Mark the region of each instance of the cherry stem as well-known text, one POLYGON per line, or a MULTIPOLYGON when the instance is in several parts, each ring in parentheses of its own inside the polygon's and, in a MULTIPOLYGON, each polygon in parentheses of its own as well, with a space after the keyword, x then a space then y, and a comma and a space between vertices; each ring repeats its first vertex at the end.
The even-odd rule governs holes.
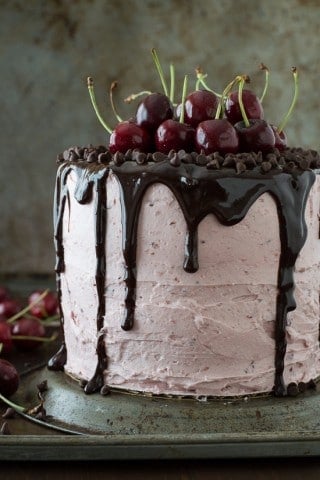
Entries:
POLYGON ((87 80, 87 85, 92 105, 99 120, 102 125, 110 135, 112 133, 112 129, 108 126, 102 117, 99 111, 96 101, 94 90, 93 81, 92 77, 88 77, 87 80))
POLYGON ((278 128, 278 133, 281 133, 285 127, 289 119, 296 104, 298 96, 299 91, 298 72, 296 67, 292 67, 292 72, 294 80, 294 93, 292 101, 288 111, 281 122, 278 128))
POLYGON ((179 121, 180 123, 184 123, 184 108, 187 91, 188 75, 185 75, 184 79, 182 92, 181 107, 181 111, 179 121))
POLYGON ((164 93, 168 98, 168 90, 167 85, 165 80, 163 71, 155 48, 153 48, 151 52, 152 54, 153 60, 157 69, 162 85, 164 92, 164 93))
POLYGON ((19 413, 23 413, 26 412, 27 409, 26 408, 19 405, 11 401, 4 396, 0 393, 0 400, 7 405, 17 412, 19 413))
POLYGON ((172 103, 174 102, 175 84, 175 69, 173 63, 171 63, 170 66, 170 94, 169 98, 172 103))
POLYGON ((45 343, 48 343, 53 341, 57 339, 58 335, 57 333, 54 333, 49 337, 29 336, 27 335, 12 335, 11 338, 15 340, 28 340, 37 341, 45 343))
POLYGON ((7 323, 12 323, 24 315, 28 312, 36 305, 48 294, 49 290, 47 289, 40 295, 39 296, 36 300, 32 302, 27 306, 16 314, 11 317, 8 320, 7 318, 7 323))
POLYGON ((111 84, 109 93, 110 101, 113 112, 116 117, 119 123, 123 121, 119 114, 117 112, 114 104, 113 97, 113 92, 116 88, 117 86, 118 85, 116 81, 113 81, 111 84))
POLYGON ((207 90, 214 94, 218 97, 220 98, 223 96, 210 88, 207 84, 204 79, 207 78, 207 74, 204 74, 201 68, 202 67, 198 67, 197 66, 196 71, 197 80, 195 89, 198 90, 199 90, 201 84, 206 90, 207 90))
POLYGON ((240 79, 239 84, 238 97, 239 105, 241 113, 245 126, 246 127, 248 128, 250 126, 250 122, 249 121, 244 107, 242 95, 243 91, 244 84, 245 84, 248 78, 249 77, 243 76, 241 76, 240 79))
POLYGON ((265 72, 265 83, 264 88, 262 94, 260 98, 260 102, 262 103, 266 94, 267 90, 268 90, 269 82, 269 70, 267 66, 265 64, 261 63, 259 68, 265 72))
POLYGON ((220 101, 216 112, 215 119, 218 119, 223 116, 225 108, 225 99, 234 86, 234 85, 240 81, 240 77, 238 76, 237 76, 226 86, 221 95, 220 101))
POLYGON ((136 99, 137 98, 144 95, 148 95, 152 93, 151 91, 142 91, 135 94, 132 94, 125 98, 124 101, 126 103, 130 103, 136 99))

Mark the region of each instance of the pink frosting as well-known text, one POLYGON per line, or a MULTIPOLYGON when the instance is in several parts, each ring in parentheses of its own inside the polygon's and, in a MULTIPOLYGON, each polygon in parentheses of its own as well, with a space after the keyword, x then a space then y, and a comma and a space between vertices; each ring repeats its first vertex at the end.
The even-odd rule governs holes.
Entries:
MULTIPOLYGON (((161 184, 154 185, 146 192, 139 220, 137 263, 137 296, 134 328, 129 331, 122 331, 121 323, 124 313, 124 266, 121 242, 121 210, 119 198, 119 188, 116 178, 111 174, 107 181, 107 224, 106 251, 107 255, 106 296, 106 312, 103 331, 96 333, 97 296, 95 282, 94 202, 80 206, 73 196, 75 178, 72 172, 68 180, 70 203, 65 212, 63 229, 66 270, 61 276, 62 298, 67 356, 66 372, 75 377, 88 380, 93 376, 97 363, 96 345, 98 335, 104 335, 108 366, 104 373, 106 383, 112 387, 162 394, 218 396, 241 395, 271 391, 274 383, 274 325, 277 289, 277 276, 280 248, 278 217, 275 202, 269 194, 262 195, 239 224, 229 227, 221 225, 213 215, 207 216, 199 225, 199 271, 191 274, 183 271, 184 244, 186 225, 178 203, 169 189, 161 184)), ((320 374, 319 327, 319 268, 320 264, 319 227, 320 182, 318 178, 310 193, 305 214, 308 227, 308 237, 297 262, 295 272, 297 309, 289 314, 287 333, 288 344, 284 375, 286 383, 308 381, 320 374)))

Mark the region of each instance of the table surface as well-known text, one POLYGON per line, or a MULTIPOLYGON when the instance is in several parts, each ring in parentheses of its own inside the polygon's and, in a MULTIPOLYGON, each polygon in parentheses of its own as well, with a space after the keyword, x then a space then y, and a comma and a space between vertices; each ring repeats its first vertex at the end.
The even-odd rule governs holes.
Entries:
MULTIPOLYGON (((16 461, 0 462, 0 480, 30 480, 40 479, 44 480, 59 479, 78 480, 108 478, 108 480, 126 479, 135 480, 141 479, 168 480, 174 479, 187 480, 200 480, 213 479, 217 480, 252 479, 260 480, 264 479, 273 480, 301 480, 304 476, 307 480, 320 479, 320 458, 311 458, 276 458, 224 460, 170 460, 126 461, 89 461, 77 462, 67 461, 61 462, 35 461, 16 461)), ((10 431, 14 435, 24 436, 29 434, 42 435, 41 427, 31 424, 20 417, 6 420, 10 431)), ((26 285, 30 285, 31 292, 36 285, 34 280, 17 281, 11 277, 10 282, 20 294, 25 291, 26 285)), ((52 277, 48 281, 42 277, 36 283, 42 282, 43 288, 52 284, 52 277)), ((26 358, 22 355, 17 361, 20 369, 26 364, 26 358)), ((7 408, 0 404, 0 416, 7 408)), ((52 435, 57 435, 57 432, 52 431, 52 435)), ((0 419, 3 424, 4 419, 0 419)))

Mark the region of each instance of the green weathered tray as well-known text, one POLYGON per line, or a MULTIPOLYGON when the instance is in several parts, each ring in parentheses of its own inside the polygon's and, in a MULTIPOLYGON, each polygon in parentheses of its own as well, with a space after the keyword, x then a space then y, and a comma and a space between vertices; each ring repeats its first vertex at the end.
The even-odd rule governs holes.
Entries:
POLYGON ((22 377, 21 387, 14 400, 23 404, 37 402, 36 385, 43 380, 47 380, 49 388, 45 395, 45 406, 48 417, 45 421, 24 419, 26 425, 34 423, 42 428, 39 434, 28 435, 28 426, 25 427, 25 435, 0 436, 0 460, 60 460, 101 459, 105 460, 134 459, 222 458, 315 456, 320 454, 320 421, 318 413, 320 405, 320 393, 308 392, 296 398, 276 399, 272 397, 201 401, 186 399, 169 399, 126 394, 114 392, 107 396, 97 394, 86 396, 78 384, 61 373, 53 373, 43 367, 30 372, 22 377))

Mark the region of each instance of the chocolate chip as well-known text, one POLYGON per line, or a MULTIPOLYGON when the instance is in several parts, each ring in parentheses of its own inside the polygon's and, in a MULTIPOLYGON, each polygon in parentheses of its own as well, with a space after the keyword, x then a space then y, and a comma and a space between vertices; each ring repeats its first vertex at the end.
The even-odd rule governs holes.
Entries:
POLYGON ((59 153, 56 158, 56 162, 59 163, 63 162, 64 161, 64 157, 62 153, 59 153))
POLYGON ((176 167, 180 166, 181 164, 181 160, 179 158, 177 153, 175 153, 173 157, 170 158, 170 164, 176 167))
POLYGON ((287 395, 293 397, 297 396, 299 393, 298 385, 296 383, 292 382, 293 383, 289 383, 289 385, 287 387, 287 395))
POLYGON ((245 171, 246 170, 246 166, 243 162, 239 161, 240 162, 236 162, 236 170, 238 174, 239 174, 245 171))
POLYGON ((186 164, 190 164, 193 163, 193 158, 191 154, 187 153, 185 153, 183 157, 181 159, 182 162, 186 164))
POLYGON ((304 393, 307 389, 307 384, 304 382, 299 382, 298 385, 298 389, 300 393, 304 393))
POLYGON ((142 165, 146 163, 147 161, 147 156, 146 154, 142 152, 138 152, 138 153, 133 155, 133 159, 135 160, 138 165, 142 165))
POLYGON ((227 154, 222 164, 223 167, 234 167, 235 165, 235 156, 234 158, 233 154, 227 154))
POLYGON ((176 151, 172 149, 172 150, 169 151, 168 156, 169 160, 170 160, 176 156, 177 155, 176 151))
POLYGON ((272 168, 272 164, 268 161, 263 161, 261 164, 261 170, 266 173, 267 172, 269 172, 272 168))
POLYGON ((208 165, 206 164, 209 163, 210 160, 206 155, 202 154, 199 154, 196 159, 196 164, 202 166, 208 165))
POLYGON ((220 169, 220 165, 218 160, 214 159, 213 159, 209 161, 206 166, 207 169, 211 169, 215 170, 220 169))
POLYGON ((111 154, 108 152, 102 152, 104 153, 99 153, 98 158, 98 163, 104 164, 109 163, 109 162, 111 159, 111 154))
POLYGON ((97 155, 95 151, 91 151, 87 156, 86 160, 88 163, 92 163, 96 162, 98 158, 97 155))
POLYGON ((160 152, 154 152, 152 156, 152 157, 154 161, 154 162, 158 163, 163 161, 167 159, 168 157, 164 153, 160 152))
POLYGON ((124 154, 118 151, 114 154, 113 159, 113 161, 115 165, 120 166, 124 163, 124 154))

